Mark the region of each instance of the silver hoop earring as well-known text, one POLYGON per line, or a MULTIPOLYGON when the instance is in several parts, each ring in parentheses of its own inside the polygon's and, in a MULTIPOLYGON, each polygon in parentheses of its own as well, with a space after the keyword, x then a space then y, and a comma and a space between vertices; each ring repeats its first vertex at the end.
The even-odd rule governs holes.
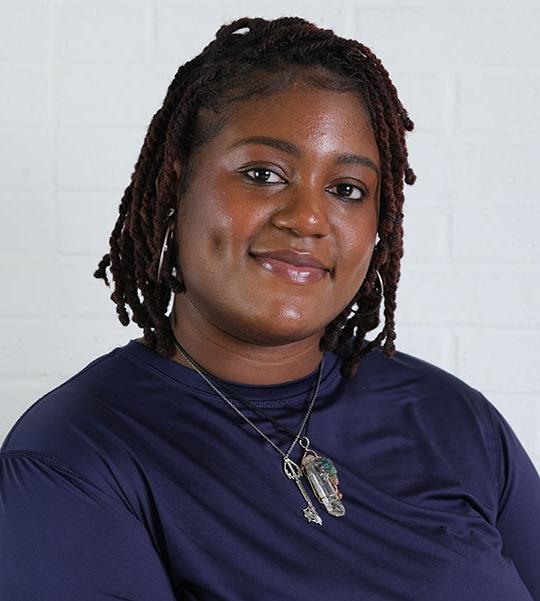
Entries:
MULTIPOLYGON (((164 258, 165 254, 169 247, 169 235, 170 237, 170 242, 172 242, 174 235, 174 223, 172 219, 167 228, 162 246, 161 251, 157 273, 157 282, 159 283, 161 280, 161 272, 164 258)), ((175 212, 175 208, 170 208, 167 215, 164 219, 164 221, 171 219, 175 212)))
POLYGON ((377 306, 377 308, 369 311, 358 313, 360 312, 356 312, 356 316, 358 317, 363 316, 373 315, 374 313, 379 311, 380 303, 381 301, 382 303, 382 298, 384 295, 384 287, 383 283, 382 278, 378 270, 375 270, 379 280, 381 293, 381 300, 377 306))
POLYGON ((377 268, 376 273, 377 274, 380 284, 381 294, 384 295, 384 287, 382 278, 377 268))

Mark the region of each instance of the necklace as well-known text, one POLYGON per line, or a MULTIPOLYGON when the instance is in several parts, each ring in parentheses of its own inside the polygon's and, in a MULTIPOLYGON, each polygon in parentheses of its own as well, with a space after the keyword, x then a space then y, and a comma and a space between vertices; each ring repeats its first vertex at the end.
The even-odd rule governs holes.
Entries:
MULTIPOLYGON (((315 496, 319 502, 323 504, 329 514, 338 517, 345 515, 345 508, 341 502, 342 494, 338 488, 337 470, 330 458, 319 456, 310 446, 310 439, 306 436, 302 436, 302 432, 311 413, 319 388, 324 365, 324 352, 321 360, 318 372, 317 383, 308 409, 297 434, 286 454, 255 425, 251 419, 242 413, 209 378, 209 373, 192 358, 177 340, 169 319, 169 326, 175 345, 180 353, 215 392, 239 415, 267 441, 283 458, 283 470, 286 476, 295 483, 307 504, 303 511, 304 516, 308 522, 312 522, 322 525, 322 520, 306 491, 301 477, 305 476, 310 485, 315 496), (289 456, 297 441, 305 451, 299 466, 289 456)), ((245 399, 246 403, 259 414, 275 423, 274 419, 263 414, 251 403, 245 399)))

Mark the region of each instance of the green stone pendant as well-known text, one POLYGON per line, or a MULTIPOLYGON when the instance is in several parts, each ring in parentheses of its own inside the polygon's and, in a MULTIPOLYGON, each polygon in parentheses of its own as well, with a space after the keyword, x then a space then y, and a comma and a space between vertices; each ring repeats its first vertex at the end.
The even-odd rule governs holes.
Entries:
POLYGON ((340 517, 345 515, 345 508, 341 501, 342 495, 338 487, 339 481, 337 475, 337 470, 330 458, 319 456, 316 452, 311 449, 307 448, 302 459, 301 464, 302 470, 306 477, 318 501, 322 503, 326 509, 328 513, 336 517, 340 517))

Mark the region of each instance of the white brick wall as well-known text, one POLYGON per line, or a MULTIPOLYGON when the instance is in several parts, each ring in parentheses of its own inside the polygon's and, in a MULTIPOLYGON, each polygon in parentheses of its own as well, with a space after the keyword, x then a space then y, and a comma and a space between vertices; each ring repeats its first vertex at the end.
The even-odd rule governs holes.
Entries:
POLYGON ((345 2, 235 0, 222 7, 217 1, 106 0, 0 0, 0 201, 2 209, 0 249, 3 290, 0 300, 1 341, 0 346, 0 439, 28 405, 98 355, 139 335, 138 327, 123 328, 116 319, 109 290, 91 274, 108 245, 108 238, 152 114, 158 109, 177 67, 203 49, 222 22, 244 15, 271 17, 295 13, 346 36, 359 39, 375 50, 389 70, 417 128, 409 139, 410 158, 419 178, 415 186, 406 189, 405 246, 397 314, 398 347, 448 369, 480 389, 506 416, 536 464, 540 468, 540 364, 537 353, 540 329, 540 215, 536 177, 540 156, 540 4, 534 0, 360 0, 345 2))

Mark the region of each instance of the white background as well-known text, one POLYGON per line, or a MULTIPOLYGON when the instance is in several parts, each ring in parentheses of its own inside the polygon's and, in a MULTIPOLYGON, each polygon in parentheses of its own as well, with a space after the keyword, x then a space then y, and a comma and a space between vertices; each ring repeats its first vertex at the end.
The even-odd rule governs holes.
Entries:
POLYGON ((136 326, 123 327, 117 320, 109 289, 91 275, 105 252, 123 191, 128 184, 152 115, 159 108, 177 67, 200 52, 223 22, 242 16, 300 15, 345 37, 354 37, 371 47, 386 65, 417 128, 409 137, 410 159, 419 179, 413 187, 406 186, 405 219, 405 253, 397 301, 397 348, 443 367, 482 391, 509 421, 535 464, 540 467, 540 362, 537 355, 540 329, 540 219, 538 169, 540 165, 540 2, 531 1, 434 0, 351 2, 237 1, 221 6, 217 2, 6 0, 0 2, 0 243, 2 292, 0 296, 0 440, 29 405, 96 357, 142 334, 136 326))

